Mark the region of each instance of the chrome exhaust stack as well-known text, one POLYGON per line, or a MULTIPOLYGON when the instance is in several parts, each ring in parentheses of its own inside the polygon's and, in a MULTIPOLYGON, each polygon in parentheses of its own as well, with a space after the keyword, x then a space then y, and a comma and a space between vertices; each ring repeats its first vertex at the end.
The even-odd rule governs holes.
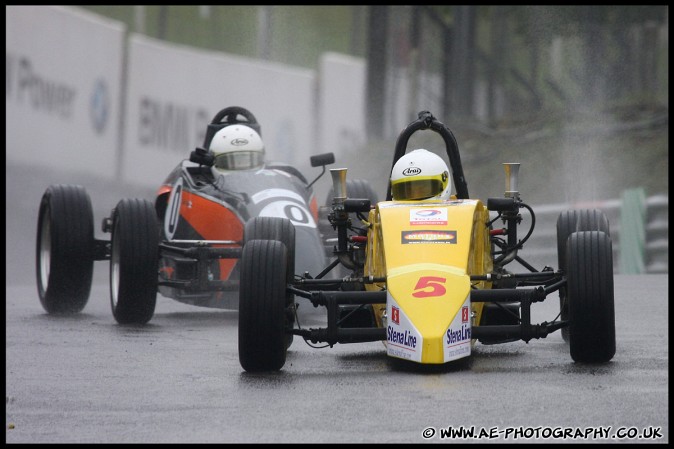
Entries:
POLYGON ((505 198, 512 198, 519 202, 520 197, 518 187, 518 183, 520 163, 503 163, 504 168, 505 172, 505 198))
POLYGON ((333 182, 333 205, 338 205, 343 204, 347 197, 346 178, 347 168, 339 168, 335 169, 330 169, 331 174, 333 182))
POLYGON ((333 194, 332 211, 330 220, 337 231, 337 246, 334 252, 342 265, 351 270, 355 269, 355 265, 348 250, 349 246, 348 244, 347 229, 349 222, 349 215, 346 209, 347 191, 346 180, 347 168, 338 168, 336 169, 330 169, 331 175, 333 182, 333 194))

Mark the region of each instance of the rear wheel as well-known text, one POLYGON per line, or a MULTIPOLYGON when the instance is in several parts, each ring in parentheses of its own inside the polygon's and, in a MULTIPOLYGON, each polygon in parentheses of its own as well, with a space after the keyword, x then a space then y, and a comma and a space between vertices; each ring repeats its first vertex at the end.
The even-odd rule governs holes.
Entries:
MULTIPOLYGON (((569 210, 561 213, 557 222, 557 235, 558 265, 559 269, 565 272, 567 271, 566 254, 566 246, 568 238, 573 232, 580 231, 600 231, 606 233, 610 238, 610 232, 608 219, 602 211, 598 209, 580 209, 578 210, 569 210)), ((566 286, 562 286, 559 290, 560 304, 560 319, 565 321, 569 319, 567 299, 567 290, 566 286)), ((561 329, 563 340, 569 342, 569 329, 566 327, 561 329)))
MULTIPOLYGON (((368 180, 364 179, 347 179, 346 182, 347 198, 366 198, 370 200, 372 205, 376 204, 378 201, 378 197, 368 180)), ((332 204, 334 193, 333 189, 331 187, 326 199, 326 205, 332 204)))
POLYGON ((238 343, 240 364, 245 370, 250 372, 280 370, 285 363, 287 351, 287 332, 293 327, 287 318, 286 308, 287 250, 285 244, 277 240, 250 240, 245 244, 240 261, 241 265, 238 343))
MULTIPOLYGON (((325 201, 325 205, 319 208, 319 215, 318 230, 322 237, 325 250, 328 257, 333 257, 335 248, 337 244, 338 233, 329 221, 328 216, 331 213, 334 194, 333 188, 331 186, 325 201)), ((347 198, 362 198, 369 199, 371 205, 375 205, 379 202, 378 197, 368 180, 364 179, 347 179, 346 184, 347 198)), ((343 277, 349 274, 349 270, 339 264, 336 273, 338 277, 343 277)), ((349 214, 352 221, 357 217, 353 212, 349 214)))
POLYGON ((110 270, 110 288, 112 313, 119 324, 146 324, 152 317, 155 311, 158 276, 158 254, 159 234, 155 209, 149 201, 138 199, 122 199, 114 210, 113 218, 110 270))
POLYGON ((616 351, 615 329, 612 242, 606 233, 598 231, 582 231, 572 233, 567 242, 567 268, 568 308, 570 321, 569 332, 569 341, 571 357, 577 362, 606 362, 612 359, 616 351))
POLYGON ((50 314, 69 314, 81 312, 88 301, 92 282, 94 259, 93 255, 94 247, 93 212, 90 198, 83 187, 72 185, 52 185, 44 192, 39 208, 36 251, 36 270, 38 293, 43 308, 50 314))

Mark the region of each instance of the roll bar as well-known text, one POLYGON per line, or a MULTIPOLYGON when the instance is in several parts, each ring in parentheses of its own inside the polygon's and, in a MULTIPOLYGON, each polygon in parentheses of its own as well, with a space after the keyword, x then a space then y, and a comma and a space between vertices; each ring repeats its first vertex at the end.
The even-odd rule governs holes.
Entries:
MULTIPOLYGON (((407 127, 402 130, 396 142, 394 158, 391 170, 391 174, 397 161, 406 153, 408 141, 412 134, 420 130, 431 130, 441 135, 445 143, 448 159, 450 163, 457 199, 469 199, 467 184, 464 176, 457 142, 453 134, 449 128, 438 120, 428 111, 422 111, 418 113, 418 119, 410 123, 407 127)), ((390 201, 392 198, 390 176, 388 186, 386 201, 390 201)))

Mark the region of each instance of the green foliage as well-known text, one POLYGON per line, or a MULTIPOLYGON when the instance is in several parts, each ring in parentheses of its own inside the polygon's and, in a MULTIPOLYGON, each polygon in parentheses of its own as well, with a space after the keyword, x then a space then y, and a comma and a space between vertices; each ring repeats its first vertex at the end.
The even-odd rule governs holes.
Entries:
POLYGON ((140 24, 144 34, 178 44, 250 57, 260 57, 260 38, 265 32, 271 37, 269 60, 307 68, 316 68, 321 54, 328 51, 350 54, 354 50, 359 53, 352 43, 365 41, 358 34, 359 30, 354 21, 358 13, 364 11, 363 7, 348 5, 269 5, 263 6, 227 5, 194 6, 190 5, 124 5, 120 6, 84 5, 85 9, 125 23, 130 31, 137 31, 140 24), (265 30, 260 30, 262 8, 269 8, 271 19, 265 30))

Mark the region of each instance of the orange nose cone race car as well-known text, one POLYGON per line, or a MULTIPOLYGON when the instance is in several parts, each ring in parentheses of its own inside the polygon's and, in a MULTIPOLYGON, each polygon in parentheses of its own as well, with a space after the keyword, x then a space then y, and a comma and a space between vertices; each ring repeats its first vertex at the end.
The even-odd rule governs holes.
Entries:
MULTIPOLYGON (((94 261, 110 261, 110 293, 113 316, 120 323, 147 323, 154 314, 157 293, 184 303, 206 307, 239 308, 240 256, 245 242, 261 239, 281 239, 291 257, 288 273, 306 273, 326 264, 331 250, 330 240, 337 238, 327 219, 328 208, 316 200, 312 186, 326 171, 325 166, 334 163, 334 154, 328 153, 311 156, 311 166, 324 168, 311 183, 293 166, 284 163, 264 161, 261 157, 263 147, 247 148, 250 143, 260 143, 260 128, 253 114, 241 107, 229 107, 218 112, 208 126, 204 147, 191 152, 189 159, 181 161, 160 186, 154 199, 122 199, 102 221, 103 232, 112 234, 109 240, 94 239, 92 203, 84 187, 72 185, 52 185, 45 191, 39 208, 36 256, 38 293, 44 309, 50 313, 77 313, 84 309, 89 297, 94 261), (207 147, 218 137, 223 136, 224 148, 219 155, 207 147), (220 134, 225 129, 233 129, 232 134, 220 134)), ((372 191, 364 179, 355 184, 355 193, 372 191)))
POLYGON ((557 226, 558 270, 545 266, 539 271, 520 256, 519 251, 533 232, 535 221, 534 210, 521 200, 517 186, 519 163, 505 163, 506 190, 503 198, 490 198, 485 202, 470 198, 456 140, 450 129, 425 110, 401 132, 396 145, 387 200, 374 203, 369 199, 347 195, 346 169, 333 169, 333 198, 327 218, 337 233, 331 263, 302 275, 297 269, 292 242, 295 229, 288 218, 252 218, 246 225, 276 228, 281 238, 247 240, 243 247, 240 261, 239 360, 245 371, 266 371, 282 369, 292 336, 302 337, 309 345, 382 341, 388 356, 424 365, 446 364, 470 357, 475 344, 492 344, 541 338, 560 330, 575 362, 608 362, 615 354, 615 334, 612 247, 608 221, 600 209, 569 210, 559 216, 557 226), (407 142, 417 130, 439 133, 445 143, 449 169, 434 170, 433 158, 417 149, 408 163, 407 142), (302 301, 326 309, 327 327, 302 329, 295 312, 302 301), (531 323, 531 307, 558 292, 560 312, 549 321, 536 324, 531 323), (518 231, 522 209, 531 215, 531 226, 521 240, 518 231), (338 266, 350 273, 337 279, 327 277, 338 266), (506 267, 515 261, 524 268, 518 271, 506 267), (454 194, 448 192, 453 179, 454 194), (503 227, 493 227, 498 220, 503 227))

